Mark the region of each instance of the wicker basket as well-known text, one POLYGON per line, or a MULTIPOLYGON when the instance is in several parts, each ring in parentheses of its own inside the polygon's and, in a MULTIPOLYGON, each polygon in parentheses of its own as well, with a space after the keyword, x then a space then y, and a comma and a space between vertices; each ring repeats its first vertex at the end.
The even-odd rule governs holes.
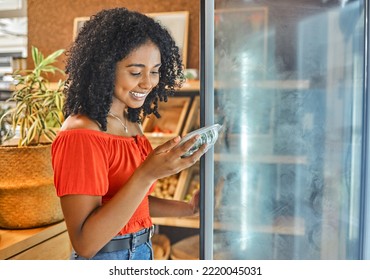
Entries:
POLYGON ((171 248, 170 241, 166 235, 162 234, 154 234, 152 238, 152 243, 154 256, 154 260, 168 260, 170 254, 171 248))
POLYGON ((51 145, 38 145, 40 146, 24 147, 20 148, 16 147, 0 146, 0 227, 8 229, 19 229, 32 228, 52 224, 62 220, 63 216, 60 205, 59 199, 56 194, 53 182, 53 172, 51 164, 51 145))
POLYGON ((199 260, 199 235, 194 235, 181 240, 172 245, 171 250, 170 259, 173 260, 199 260))

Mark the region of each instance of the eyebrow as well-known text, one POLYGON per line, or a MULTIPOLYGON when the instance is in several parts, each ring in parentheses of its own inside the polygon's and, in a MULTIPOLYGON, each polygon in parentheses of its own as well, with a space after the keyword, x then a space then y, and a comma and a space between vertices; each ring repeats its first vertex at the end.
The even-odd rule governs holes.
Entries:
MULTIPOLYGON (((133 63, 135 64, 130 64, 126 66, 127 68, 132 67, 139 67, 143 68, 146 66, 143 64, 137 64, 133 63)), ((161 66, 161 63, 157 64, 152 68, 159 67, 161 66)))

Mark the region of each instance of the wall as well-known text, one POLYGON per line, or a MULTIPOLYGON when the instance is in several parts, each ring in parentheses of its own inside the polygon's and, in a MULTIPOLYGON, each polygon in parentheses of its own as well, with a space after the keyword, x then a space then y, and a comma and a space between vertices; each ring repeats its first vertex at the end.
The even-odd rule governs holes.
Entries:
MULTIPOLYGON (((28 5, 27 9, 28 17, 28 48, 29 54, 31 46, 36 46, 46 55, 60 48, 68 49, 72 42, 73 22, 75 17, 79 17, 90 16, 102 9, 122 6, 134 10, 145 13, 179 11, 188 10, 190 15, 189 21, 188 56, 187 58, 188 64, 187 68, 195 68, 199 69, 199 12, 200 0, 157 0, 153 1, 141 0, 48 0, 28 0, 28 5)), ((27 60, 27 65, 33 65, 30 54, 27 60)), ((58 66, 64 68, 64 63, 59 61, 58 66)), ((59 76, 53 78, 49 80, 57 80, 59 76)))
POLYGON ((27 15, 27 0, 21 0, 22 4, 22 5, 21 9, 17 10, 6 10, 0 11, 0 18, 7 18, 22 17, 26 17, 27 15))

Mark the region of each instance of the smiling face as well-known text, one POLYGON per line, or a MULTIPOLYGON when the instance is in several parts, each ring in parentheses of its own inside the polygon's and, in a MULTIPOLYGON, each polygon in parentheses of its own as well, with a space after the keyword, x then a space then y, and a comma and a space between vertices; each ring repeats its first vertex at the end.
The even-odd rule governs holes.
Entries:
POLYGON ((161 56, 158 47, 151 42, 148 42, 133 51, 125 58, 117 63, 115 75, 115 85, 112 108, 114 107, 118 110, 128 107, 133 108, 138 108, 142 106, 147 96, 150 92, 159 82, 159 69, 161 65, 161 56))

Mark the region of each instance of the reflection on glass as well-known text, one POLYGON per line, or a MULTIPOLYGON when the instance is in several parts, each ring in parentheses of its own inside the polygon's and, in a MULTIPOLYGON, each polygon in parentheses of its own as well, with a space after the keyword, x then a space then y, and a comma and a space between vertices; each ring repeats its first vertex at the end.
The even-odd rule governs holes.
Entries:
POLYGON ((363 1, 352 1, 342 4, 335 1, 288 0, 240 1, 218 1, 215 5, 215 122, 225 126, 215 147, 215 194, 214 259, 355 259, 359 257, 359 225, 360 165, 362 123, 363 65, 363 1))

